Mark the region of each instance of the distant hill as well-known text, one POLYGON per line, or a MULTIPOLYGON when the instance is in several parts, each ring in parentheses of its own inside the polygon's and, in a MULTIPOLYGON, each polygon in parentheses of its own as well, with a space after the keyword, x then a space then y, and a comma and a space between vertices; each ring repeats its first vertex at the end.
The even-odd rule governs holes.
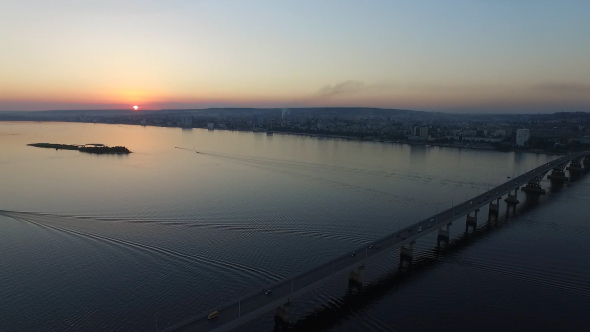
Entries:
POLYGON ((217 117, 221 116, 230 117, 264 117, 268 118, 287 117, 303 117, 310 116, 322 118, 350 117, 363 118, 386 118, 416 121, 428 121, 432 120, 450 122, 516 122, 556 120, 586 119, 590 117, 590 113, 580 112, 564 112, 549 114, 462 114, 395 109, 359 107, 311 107, 307 108, 220 108, 143 110, 139 111, 127 110, 59 110, 37 111, 0 111, 0 121, 84 121, 88 119, 107 119, 124 118, 128 119, 150 117, 159 118, 174 117, 217 117))

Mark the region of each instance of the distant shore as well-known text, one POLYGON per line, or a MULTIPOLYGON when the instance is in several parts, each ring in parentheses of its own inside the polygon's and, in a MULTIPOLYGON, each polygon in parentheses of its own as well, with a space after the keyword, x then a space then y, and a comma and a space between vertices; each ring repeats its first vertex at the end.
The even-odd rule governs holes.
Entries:
MULTIPOLYGON (((382 139, 376 138, 368 139, 364 137, 357 136, 337 135, 322 133, 303 132, 263 130, 242 129, 216 128, 213 130, 220 130, 275 134, 280 134, 321 138, 331 138, 340 139, 363 142, 373 142, 403 144, 415 146, 431 146, 464 149, 481 150, 503 152, 521 152, 551 155, 563 155, 568 153, 568 151, 551 151, 539 149, 527 149, 511 147, 505 147, 499 148, 488 145, 484 146, 471 142, 465 142, 463 141, 459 144, 448 143, 444 142, 420 141, 411 141, 404 139, 382 139)), ((111 154, 127 154, 132 152, 123 147, 105 147, 101 144, 87 144, 83 146, 73 145, 42 143, 27 144, 38 147, 60 149, 77 150, 84 152, 102 154, 106 153, 111 154), (115 149, 120 148, 126 149, 117 152, 116 150, 108 151, 108 149, 115 149), (90 145, 95 145, 95 147, 87 147, 90 145), (105 148, 98 149, 101 145, 105 148)), ((124 124, 127 125, 134 125, 169 128, 184 128, 182 127, 176 127, 162 126, 150 124, 124 124)), ((37 121, 40 122, 61 122, 70 123, 66 121, 37 121)), ((191 129, 208 129, 201 127, 191 127, 191 129)), ((104 124, 117 124, 115 123, 101 123, 104 124)), ((84 122, 73 122, 76 123, 86 123, 84 122)))
POLYGON ((457 145, 446 143, 422 141, 391 140, 376 139, 370 140, 354 136, 333 135, 327 134, 319 134, 300 132, 278 131, 267 131, 268 134, 280 134, 321 138, 335 138, 355 141, 364 142, 395 143, 393 144, 405 144, 414 146, 435 147, 445 147, 463 149, 481 150, 503 152, 522 152, 552 155, 563 155, 567 153, 563 152, 553 152, 535 149, 518 149, 514 148, 508 149, 498 149, 491 146, 487 146, 485 147, 474 144, 467 144, 457 145))
POLYGON ((59 144, 47 143, 32 143, 26 145, 41 148, 49 148, 57 150, 77 150, 81 152, 96 154, 127 154, 132 153, 126 147, 122 146, 109 147, 102 144, 92 143, 94 144, 78 145, 59 144))

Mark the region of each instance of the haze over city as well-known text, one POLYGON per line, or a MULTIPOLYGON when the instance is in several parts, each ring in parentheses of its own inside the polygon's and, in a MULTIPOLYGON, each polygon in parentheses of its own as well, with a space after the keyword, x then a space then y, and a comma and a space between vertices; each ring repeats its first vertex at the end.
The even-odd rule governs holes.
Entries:
POLYGON ((130 1, 55 1, 0 1, 0 111, 68 109, 130 109, 136 104, 141 109, 231 107, 275 107, 360 106, 465 113, 526 113, 570 111, 587 111, 590 106, 590 42, 590 2, 586 1, 320 1, 130 1))

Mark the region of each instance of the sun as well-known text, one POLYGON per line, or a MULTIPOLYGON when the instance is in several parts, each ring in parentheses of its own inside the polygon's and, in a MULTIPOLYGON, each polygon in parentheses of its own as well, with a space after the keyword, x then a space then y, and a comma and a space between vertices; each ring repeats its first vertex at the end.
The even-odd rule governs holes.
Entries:
POLYGON ((133 108, 136 112, 139 108, 136 104, 134 107, 133 105, 133 108))

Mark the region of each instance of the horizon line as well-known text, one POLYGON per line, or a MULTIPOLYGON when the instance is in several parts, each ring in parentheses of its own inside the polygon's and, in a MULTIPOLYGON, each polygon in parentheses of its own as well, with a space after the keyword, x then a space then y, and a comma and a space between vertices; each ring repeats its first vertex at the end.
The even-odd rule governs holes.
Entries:
POLYGON ((431 111, 406 109, 358 106, 330 106, 326 107, 318 106, 311 107, 218 107, 196 108, 172 108, 150 109, 144 109, 136 110, 124 108, 108 109, 101 108, 93 109, 57 109, 35 110, 0 110, 0 113, 32 113, 55 112, 91 112, 95 111, 104 112, 121 112, 138 113, 147 112, 170 111, 192 111, 215 110, 233 109, 254 110, 279 110, 294 109, 298 110, 313 109, 317 110, 326 109, 344 109, 387 110, 402 111, 422 113, 436 113, 454 115, 522 115, 541 114, 578 113, 590 113, 590 111, 565 111, 543 112, 504 113, 482 112, 457 112, 431 111))

